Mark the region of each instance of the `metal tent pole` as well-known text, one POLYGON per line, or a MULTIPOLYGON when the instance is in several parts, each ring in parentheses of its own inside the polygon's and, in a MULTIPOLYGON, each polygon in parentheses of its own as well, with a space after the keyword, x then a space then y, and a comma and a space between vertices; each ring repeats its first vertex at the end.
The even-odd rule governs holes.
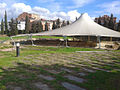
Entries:
POLYGON ((15 42, 12 37, 10 37, 14 44, 14 46, 16 46, 15 42))
POLYGON ((35 46, 32 39, 32 33, 30 36, 31 43, 32 41, 32 46, 35 46))
POLYGON ((100 36, 98 36, 99 48, 100 50, 101 46, 101 41, 100 36))

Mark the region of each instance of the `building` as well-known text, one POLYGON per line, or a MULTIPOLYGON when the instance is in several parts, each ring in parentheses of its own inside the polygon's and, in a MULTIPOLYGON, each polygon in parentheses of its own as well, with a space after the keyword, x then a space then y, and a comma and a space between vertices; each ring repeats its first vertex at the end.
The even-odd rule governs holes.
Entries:
POLYGON ((27 15, 29 18, 31 23, 32 22, 38 20, 40 20, 40 16, 37 14, 33 14, 25 12, 24 12, 18 16, 17 20, 20 21, 25 21, 27 15))
POLYGON ((25 30, 25 21, 18 21, 18 25, 17 26, 18 30, 25 30))

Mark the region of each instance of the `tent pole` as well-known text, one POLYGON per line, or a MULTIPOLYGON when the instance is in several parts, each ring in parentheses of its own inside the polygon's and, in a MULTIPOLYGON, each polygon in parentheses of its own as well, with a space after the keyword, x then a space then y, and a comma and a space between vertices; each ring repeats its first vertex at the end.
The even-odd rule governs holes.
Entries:
POLYGON ((32 41, 32 46, 35 46, 32 39, 32 33, 30 36, 31 43, 32 41))
POLYGON ((100 36, 98 36, 99 46, 99 50, 101 47, 101 43, 100 36))
POLYGON ((68 47, 67 36, 65 37, 66 41, 66 47, 68 47))
POLYGON ((14 46, 16 46, 15 42, 12 37, 10 37, 14 44, 14 46))
POLYGON ((88 36, 88 41, 90 41, 90 36, 88 36))
POLYGON ((112 41, 112 37, 110 37, 110 41, 112 41))

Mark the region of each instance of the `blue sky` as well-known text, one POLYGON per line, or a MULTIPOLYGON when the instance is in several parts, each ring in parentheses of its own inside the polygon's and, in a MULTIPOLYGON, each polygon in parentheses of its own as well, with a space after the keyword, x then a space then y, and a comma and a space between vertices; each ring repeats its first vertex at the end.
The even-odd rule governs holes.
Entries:
POLYGON ((79 17, 81 13, 85 13, 85 12, 89 14, 92 18, 104 15, 105 14, 111 15, 109 14, 113 13, 119 20, 120 18, 120 0, 1 0, 0 3, 0 10, 1 10, 0 14, 0 18, 3 18, 4 12, 4 10, 7 10, 8 14, 8 18, 14 17, 14 18, 18 16, 20 13, 25 12, 35 13, 39 14, 42 18, 51 19, 55 19, 59 17, 59 18, 69 20, 73 20, 76 18, 74 17, 79 17))

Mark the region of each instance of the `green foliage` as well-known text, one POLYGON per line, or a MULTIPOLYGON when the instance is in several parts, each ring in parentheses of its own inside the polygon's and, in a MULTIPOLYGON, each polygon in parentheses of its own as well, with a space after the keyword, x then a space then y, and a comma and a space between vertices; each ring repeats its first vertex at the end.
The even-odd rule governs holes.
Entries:
POLYGON ((4 23, 2 18, 1 25, 1 33, 3 36, 4 32, 4 23))
POLYGON ((5 10, 5 34, 9 35, 7 34, 9 34, 8 30, 8 26, 7 17, 7 12, 5 10))
POLYGON ((48 31, 48 23, 46 21, 45 26, 45 31, 48 31))
POLYGON ((28 16, 26 16, 25 25, 25 34, 28 34, 30 31, 30 21, 28 16))
POLYGON ((55 21, 53 21, 52 30, 53 28, 53 30, 57 28, 55 21))

